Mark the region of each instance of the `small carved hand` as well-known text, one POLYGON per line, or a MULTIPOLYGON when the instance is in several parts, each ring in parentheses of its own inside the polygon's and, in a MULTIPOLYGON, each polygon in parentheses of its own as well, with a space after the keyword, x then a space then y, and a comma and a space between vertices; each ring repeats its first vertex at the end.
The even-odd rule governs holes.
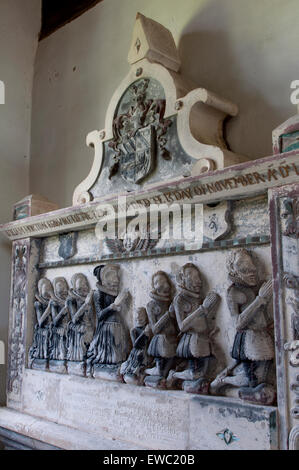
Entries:
POLYGON ((294 340, 289 342, 288 342, 284 344, 284 350, 287 351, 294 351, 298 349, 299 349, 299 340, 294 340))
POLYGON ((121 305, 115 304, 117 303, 112 303, 110 306, 110 308, 117 311, 118 312, 122 311, 121 310, 121 305))
POLYGON ((209 311, 217 304, 218 300, 218 295, 214 292, 210 292, 206 297, 204 300, 203 305, 206 311, 209 311))
POLYGON ((259 296, 263 301, 263 303, 267 304, 270 300, 273 294, 272 279, 263 284, 259 291, 259 296))
POLYGON ((122 305, 123 302, 126 302, 129 297, 130 294, 129 289, 126 288, 119 294, 115 300, 114 305, 118 305, 118 306, 122 305))
POLYGON ((85 300, 85 304, 88 305, 89 305, 92 299, 93 293, 93 292, 91 289, 87 296, 85 300))

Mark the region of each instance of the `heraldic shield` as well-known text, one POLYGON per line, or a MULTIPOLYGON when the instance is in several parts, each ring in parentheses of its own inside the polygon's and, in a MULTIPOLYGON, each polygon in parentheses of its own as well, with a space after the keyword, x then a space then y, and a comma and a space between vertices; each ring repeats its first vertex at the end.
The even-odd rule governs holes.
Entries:
POLYGON ((148 126, 137 130, 134 136, 122 143, 122 153, 120 163, 120 168, 121 176, 127 181, 133 183, 140 183, 152 170, 154 166, 155 152, 155 129, 153 125, 148 125, 148 126))
POLYGON ((63 234, 59 235, 59 241, 60 243, 58 253, 60 257, 66 260, 67 259, 71 258, 76 254, 77 250, 77 239, 78 233, 76 232, 69 232, 71 233, 63 234))
POLYGON ((230 233, 232 229, 232 201, 223 201, 214 207, 204 206, 203 221, 203 231, 204 237, 210 240, 216 241, 222 239, 230 233))

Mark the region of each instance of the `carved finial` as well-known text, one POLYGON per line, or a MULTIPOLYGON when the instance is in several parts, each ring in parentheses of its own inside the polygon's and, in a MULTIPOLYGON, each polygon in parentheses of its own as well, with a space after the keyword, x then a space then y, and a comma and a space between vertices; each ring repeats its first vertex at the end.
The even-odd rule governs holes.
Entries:
POLYGON ((145 58, 146 58, 151 62, 155 62, 163 65, 170 70, 178 71, 180 67, 180 61, 177 49, 171 32, 165 27, 153 20, 148 18, 141 14, 137 13, 135 25, 133 31, 133 36, 131 45, 128 56, 128 63, 133 64, 145 58))

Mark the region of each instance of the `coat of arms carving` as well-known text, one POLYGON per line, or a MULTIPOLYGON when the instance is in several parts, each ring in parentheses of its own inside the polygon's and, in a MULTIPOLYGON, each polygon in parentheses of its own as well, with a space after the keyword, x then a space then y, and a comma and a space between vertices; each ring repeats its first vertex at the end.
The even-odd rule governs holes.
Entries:
POLYGON ((59 241, 60 245, 59 246, 58 253, 60 257, 66 260, 73 257, 76 254, 77 250, 77 245, 76 247, 78 233, 76 232, 70 232, 72 233, 63 234, 59 235, 59 241))
POLYGON ((113 126, 113 131, 114 139, 108 144, 114 151, 109 173, 109 180, 118 173, 128 182, 139 184, 151 173, 155 166, 155 160, 158 148, 162 157, 167 160, 171 159, 170 155, 166 147, 167 141, 166 135, 167 129, 171 126, 172 121, 163 119, 165 108, 165 99, 150 99, 146 96, 149 83, 149 79, 140 79, 130 87, 131 101, 131 105, 127 113, 121 114, 114 119, 113 126))
POLYGON ((210 207, 206 205, 204 208, 204 236, 208 239, 213 241, 220 240, 224 238, 231 232, 232 226, 232 201, 223 201, 215 206, 210 207))

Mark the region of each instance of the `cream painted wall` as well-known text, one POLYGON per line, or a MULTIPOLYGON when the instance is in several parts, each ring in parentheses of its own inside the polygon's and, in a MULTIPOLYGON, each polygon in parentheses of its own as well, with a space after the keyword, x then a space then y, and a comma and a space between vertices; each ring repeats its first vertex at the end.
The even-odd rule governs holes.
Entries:
POLYGON ((295 113, 296 109, 290 102, 290 81, 299 78, 298 55, 299 30, 298 25, 299 5, 297 0, 105 0, 94 8, 39 43, 35 70, 30 181, 31 191, 39 192, 63 207, 71 205, 73 189, 88 174, 93 158, 93 152, 85 146, 85 137, 89 131, 103 128, 106 108, 115 89, 128 71, 127 57, 135 16, 138 11, 162 23, 172 31, 181 55, 183 73, 200 86, 204 86, 236 102, 240 108, 240 115, 227 124, 228 141, 233 151, 255 158, 271 154, 271 131, 278 124, 295 113))
MULTIPOLYGON (((5 83, 6 91, 6 102, 0 106, 0 221, 5 222, 12 219, 12 205, 29 193, 29 168, 30 146, 31 109, 34 59, 37 47, 40 26, 41 6, 40 0, 1 0, 0 5, 0 79, 5 83)), ((7 342, 8 311, 10 282, 10 265, 11 243, 0 237, 0 261, 1 265, 0 274, 0 340, 7 342)), ((5 398, 5 388, 6 374, 4 365, 0 365, 0 404, 4 404, 5 398)))

